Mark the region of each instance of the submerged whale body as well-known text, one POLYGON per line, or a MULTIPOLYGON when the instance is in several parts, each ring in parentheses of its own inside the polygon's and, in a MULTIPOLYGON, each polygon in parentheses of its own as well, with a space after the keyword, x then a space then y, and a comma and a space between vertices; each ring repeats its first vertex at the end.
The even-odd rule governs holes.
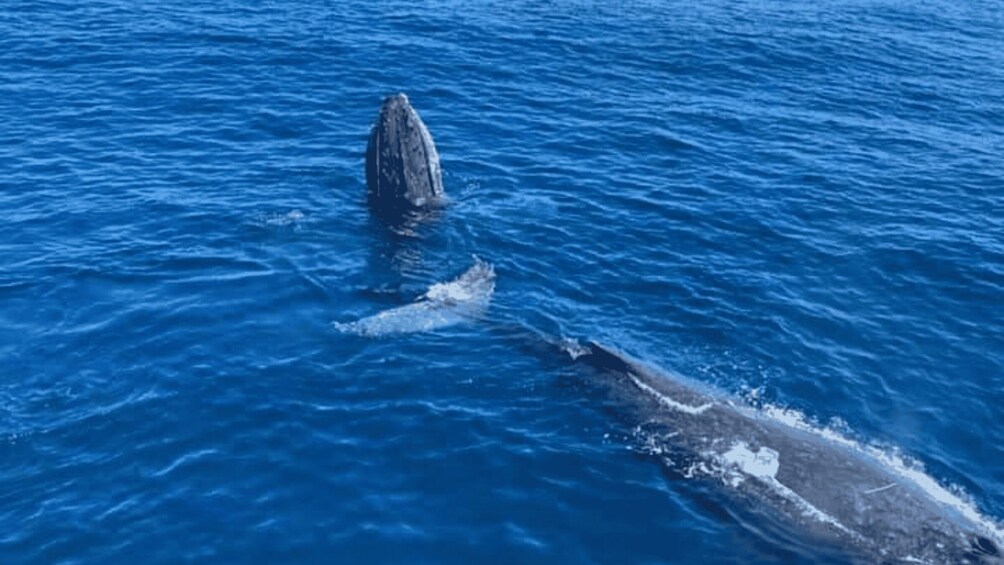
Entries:
POLYGON ((576 362, 587 364, 606 377, 599 380, 619 406, 629 411, 637 422, 644 422, 646 444, 671 468, 687 477, 702 477, 722 482, 730 493, 757 506, 776 508, 784 521, 829 545, 846 548, 851 560, 863 563, 1004 564, 1000 548, 1004 531, 922 473, 874 449, 867 448, 834 433, 819 430, 779 410, 758 410, 737 400, 714 395, 683 379, 664 374, 608 347, 593 342, 565 347, 576 362))
POLYGON ((369 202, 374 211, 385 216, 398 216, 434 205, 444 194, 439 157, 431 135, 405 94, 396 94, 386 98, 381 107, 379 115, 372 128, 366 152, 366 178, 369 202))

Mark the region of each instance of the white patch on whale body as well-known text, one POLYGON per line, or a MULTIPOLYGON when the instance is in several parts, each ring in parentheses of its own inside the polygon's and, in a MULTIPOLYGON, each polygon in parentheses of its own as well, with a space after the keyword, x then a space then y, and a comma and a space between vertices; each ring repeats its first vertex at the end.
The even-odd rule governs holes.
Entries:
POLYGON ((484 311, 489 304, 494 291, 495 273, 492 265, 475 257, 475 264, 459 277, 449 282, 434 284, 414 303, 380 312, 353 322, 335 322, 333 327, 342 332, 372 337, 400 333, 426 332, 454 325, 474 319, 484 311))
POLYGON ((762 445, 757 452, 753 452, 745 442, 738 441, 733 443, 730 449, 719 456, 719 461, 728 471, 723 479, 733 487, 737 487, 745 480, 743 475, 759 480, 784 498, 797 506, 805 516, 813 518, 821 522, 826 523, 855 538, 861 538, 860 534, 849 529, 832 516, 813 505, 777 479, 777 474, 780 467, 780 459, 778 451, 762 445))
POLYGON ((725 462, 736 466, 744 474, 764 480, 771 479, 776 479, 776 475, 779 469, 779 453, 775 450, 763 446, 756 452, 751 451, 745 442, 736 442, 729 450, 722 455, 725 462))

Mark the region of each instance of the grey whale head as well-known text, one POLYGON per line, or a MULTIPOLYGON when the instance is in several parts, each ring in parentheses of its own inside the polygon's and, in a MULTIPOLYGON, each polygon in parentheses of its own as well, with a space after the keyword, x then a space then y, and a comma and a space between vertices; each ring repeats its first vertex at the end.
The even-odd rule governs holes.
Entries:
POLYGON ((382 103, 379 114, 371 130, 366 152, 366 177, 369 205, 379 215, 393 218, 434 206, 439 202, 444 193, 439 157, 430 133, 404 93, 387 97, 382 103))

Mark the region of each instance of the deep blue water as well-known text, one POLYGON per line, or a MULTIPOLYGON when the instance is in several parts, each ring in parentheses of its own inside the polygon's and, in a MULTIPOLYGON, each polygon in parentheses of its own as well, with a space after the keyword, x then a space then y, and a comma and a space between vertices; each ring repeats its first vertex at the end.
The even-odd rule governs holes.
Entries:
POLYGON ((0 561, 21 562, 213 559, 228 561, 714 563, 838 561, 843 558, 765 534, 712 480, 687 480, 647 448, 633 421, 605 408, 604 397, 566 357, 499 328, 521 327, 572 339, 597 339, 740 399, 794 411, 816 425, 903 459, 958 495, 991 524, 1004 517, 1004 10, 995 2, 584 2, 155 2, 0 1, 0 561), (407 234, 391 233, 366 208, 362 153, 382 96, 406 91, 437 140, 450 202, 440 216, 407 234), (493 265, 498 279, 485 319, 425 332, 369 338, 339 332, 331 325, 409 303, 434 283, 449 280, 470 267, 474 254, 493 265))

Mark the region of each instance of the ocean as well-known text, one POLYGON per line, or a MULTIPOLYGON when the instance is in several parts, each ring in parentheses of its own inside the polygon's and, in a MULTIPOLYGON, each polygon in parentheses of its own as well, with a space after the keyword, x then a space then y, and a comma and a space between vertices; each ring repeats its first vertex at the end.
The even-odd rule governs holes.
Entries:
POLYGON ((423 2, 7 0, 0 15, 0 562, 21 562, 660 563, 842 563, 855 561, 854 548, 821 546, 791 524, 789 515, 739 497, 727 482, 666 456, 643 416, 618 407, 598 375, 570 359, 577 347, 594 340, 763 414, 781 414, 822 439, 837 437, 863 456, 883 461, 1001 543, 1004 499, 1004 15, 999 2, 824 0, 820 2, 524 1, 423 2), (363 164, 367 138, 384 95, 405 91, 437 141, 448 202, 436 215, 408 229, 390 229, 369 213, 363 164), (476 308, 420 327, 372 323, 448 286, 475 265, 494 273, 476 308))

